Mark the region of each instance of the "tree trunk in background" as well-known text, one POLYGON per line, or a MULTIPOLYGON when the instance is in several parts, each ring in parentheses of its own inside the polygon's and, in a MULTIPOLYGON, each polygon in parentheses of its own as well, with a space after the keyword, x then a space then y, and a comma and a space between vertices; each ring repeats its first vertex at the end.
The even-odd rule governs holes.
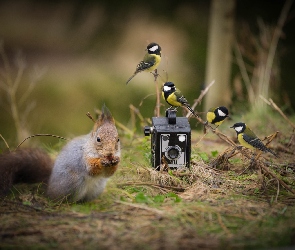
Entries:
POLYGON ((206 70, 205 82, 209 85, 212 80, 216 81, 205 97, 205 111, 212 107, 223 106, 228 106, 231 102, 230 73, 231 74, 231 56, 234 27, 234 20, 235 0, 212 0, 211 3, 210 18, 209 29, 208 46, 206 70))

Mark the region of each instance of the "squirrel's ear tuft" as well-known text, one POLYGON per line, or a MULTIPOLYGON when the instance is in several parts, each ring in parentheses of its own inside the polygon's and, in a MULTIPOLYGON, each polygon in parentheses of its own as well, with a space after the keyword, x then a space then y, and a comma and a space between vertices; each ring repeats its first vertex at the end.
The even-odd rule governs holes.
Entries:
POLYGON ((106 122, 110 122, 114 123, 115 122, 110 111, 106 106, 105 103, 102 108, 102 112, 97 121, 97 123, 99 126, 106 122))
POLYGON ((102 113, 99 118, 100 121, 101 119, 101 122, 105 122, 107 121, 115 123, 114 122, 114 120, 110 111, 106 106, 105 103, 102 108, 102 113))

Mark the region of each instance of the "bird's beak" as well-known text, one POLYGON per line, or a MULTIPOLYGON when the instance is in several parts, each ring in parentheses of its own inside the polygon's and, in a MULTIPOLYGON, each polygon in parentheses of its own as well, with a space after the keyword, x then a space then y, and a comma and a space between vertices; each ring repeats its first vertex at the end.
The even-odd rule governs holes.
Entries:
POLYGON ((234 126, 229 127, 232 128, 234 128, 234 126))

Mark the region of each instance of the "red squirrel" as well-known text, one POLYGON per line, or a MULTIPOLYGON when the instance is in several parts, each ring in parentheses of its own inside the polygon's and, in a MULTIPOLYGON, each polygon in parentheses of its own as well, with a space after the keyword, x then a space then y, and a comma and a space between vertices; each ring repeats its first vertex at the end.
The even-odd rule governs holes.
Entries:
POLYGON ((39 149, 20 149, 0 155, 0 195, 2 196, 8 193, 13 184, 17 182, 43 182, 47 183, 47 194, 49 198, 56 201, 62 199, 74 202, 81 202, 90 201, 94 199, 103 192, 107 181, 114 173, 117 169, 120 161, 120 142, 114 120, 110 112, 105 105, 102 107, 102 113, 96 121, 93 130, 88 134, 74 138, 65 145, 54 162, 47 153, 39 149))

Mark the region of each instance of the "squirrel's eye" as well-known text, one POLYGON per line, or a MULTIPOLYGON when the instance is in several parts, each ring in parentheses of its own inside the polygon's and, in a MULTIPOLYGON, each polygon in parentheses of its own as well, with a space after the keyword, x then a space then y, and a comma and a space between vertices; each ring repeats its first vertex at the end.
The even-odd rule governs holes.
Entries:
POLYGON ((121 140, 118 138, 117 141, 118 142, 121 140))
POLYGON ((101 142, 101 141, 100 137, 97 137, 96 141, 97 139, 97 142, 101 142))

